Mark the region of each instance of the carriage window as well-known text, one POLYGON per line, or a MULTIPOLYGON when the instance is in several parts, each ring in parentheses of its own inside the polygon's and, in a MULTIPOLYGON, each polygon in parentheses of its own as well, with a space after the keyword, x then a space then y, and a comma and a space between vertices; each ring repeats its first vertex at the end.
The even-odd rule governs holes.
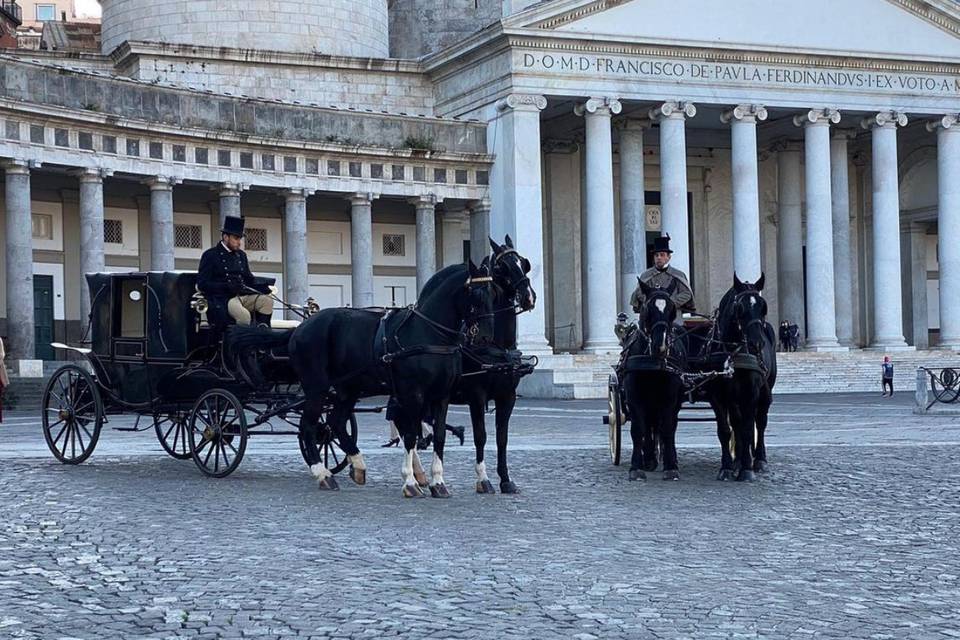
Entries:
POLYGON ((202 249, 202 227, 198 225, 175 224, 175 248, 202 249))
POLYGON ((383 255, 388 256, 401 257, 405 256, 405 237, 401 234, 383 234, 383 255))
POLYGON ((120 308, 119 337, 132 338, 144 338, 144 321, 146 310, 146 301, 143 289, 145 281, 138 279, 121 280, 119 302, 120 308))
POLYGON ((246 236, 244 242, 244 247, 246 251, 255 252, 257 251, 262 252, 268 251, 266 228, 258 228, 248 227, 246 230, 246 236))

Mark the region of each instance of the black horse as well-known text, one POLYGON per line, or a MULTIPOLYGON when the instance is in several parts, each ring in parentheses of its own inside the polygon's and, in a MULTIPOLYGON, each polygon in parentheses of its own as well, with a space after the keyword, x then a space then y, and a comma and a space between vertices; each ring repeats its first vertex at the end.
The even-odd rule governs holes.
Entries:
POLYGON ((494 282, 494 320, 492 345, 465 348, 463 363, 464 375, 455 387, 452 403, 469 405, 476 453, 477 492, 484 494, 496 493, 487 475, 484 457, 486 440, 485 411, 489 399, 495 402, 496 417, 497 468, 501 492, 507 494, 520 493, 517 485, 510 479, 507 464, 507 449, 509 421, 516 401, 516 389, 521 377, 532 370, 532 366, 521 361, 517 345, 517 307, 521 312, 533 309, 536 303, 536 294, 530 284, 528 276, 531 266, 528 260, 517 252, 509 235, 502 246, 490 238, 493 255, 491 262, 494 282))
MULTIPOLYGON (((305 400, 300 426, 310 468, 323 490, 339 488, 330 471, 321 463, 318 449, 319 421, 324 403, 333 400, 328 420, 352 464, 350 475, 357 484, 364 484, 366 466, 355 442, 347 436, 346 423, 359 398, 384 394, 393 396, 398 402, 396 421, 406 449, 403 467, 404 497, 423 497, 413 472, 413 454, 424 416, 431 414, 444 425, 450 392, 462 369, 461 346, 467 335, 475 337, 492 336, 493 287, 486 262, 478 268, 472 263, 449 266, 433 276, 425 285, 414 307, 383 313, 360 309, 340 308, 321 310, 295 329, 289 343, 290 360, 302 383, 305 400)), ((437 429, 431 493, 438 498, 450 496, 443 481, 443 430, 437 429)))
POLYGON ((646 301, 640 312, 638 329, 629 337, 624 349, 621 371, 631 424, 633 447, 629 480, 646 479, 645 472, 657 469, 657 441, 662 452, 664 480, 679 480, 679 475, 675 439, 679 412, 683 397, 683 385, 681 374, 685 370, 686 350, 684 341, 676 339, 675 321, 678 311, 671 297, 677 287, 675 282, 665 289, 654 288, 641 281, 639 285, 646 301))
POLYGON ((734 366, 732 378, 717 378, 706 385, 707 396, 714 410, 717 421, 717 432, 722 452, 719 480, 733 479, 753 481, 755 472, 764 472, 766 465, 764 436, 776 378, 776 332, 766 320, 767 304, 761 294, 765 278, 762 274, 756 283, 742 282, 734 273, 734 285, 721 299, 712 333, 707 345, 707 354, 715 361, 731 356, 734 366))

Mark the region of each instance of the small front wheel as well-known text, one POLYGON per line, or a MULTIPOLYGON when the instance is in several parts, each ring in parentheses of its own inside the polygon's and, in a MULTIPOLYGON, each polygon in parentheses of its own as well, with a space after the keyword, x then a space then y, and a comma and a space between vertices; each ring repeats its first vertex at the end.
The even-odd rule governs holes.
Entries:
POLYGON ((92 453, 98 441, 104 417, 102 399, 96 381, 87 371, 73 364, 59 368, 53 375, 46 386, 42 398, 42 422, 45 441, 49 449, 58 460, 66 464, 79 464, 86 460, 92 453))
POLYGON ((212 389, 201 395, 196 402, 190 414, 189 421, 190 453, 195 463, 205 475, 220 478, 225 477, 235 471, 243 458, 248 438, 247 422, 243 406, 234 394, 222 389, 212 389))
POLYGON ((606 420, 609 430, 609 451, 613 465, 619 465, 621 461, 622 427, 625 421, 622 406, 619 383, 615 374, 611 374, 608 384, 608 415, 606 420))
POLYGON ((188 416, 182 412, 178 411, 165 416, 159 414, 154 416, 154 427, 158 440, 165 451, 172 457, 179 460, 189 460, 192 456, 188 433, 188 416))

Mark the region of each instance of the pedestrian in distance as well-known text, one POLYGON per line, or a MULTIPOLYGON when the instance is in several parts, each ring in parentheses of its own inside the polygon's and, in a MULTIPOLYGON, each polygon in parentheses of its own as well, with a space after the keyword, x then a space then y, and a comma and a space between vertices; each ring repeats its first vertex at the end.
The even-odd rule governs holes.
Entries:
POLYGON ((887 396, 887 389, 889 386, 889 396, 892 397, 894 392, 893 384, 894 368, 889 356, 884 356, 882 367, 882 382, 881 382, 883 391, 882 396, 887 396))

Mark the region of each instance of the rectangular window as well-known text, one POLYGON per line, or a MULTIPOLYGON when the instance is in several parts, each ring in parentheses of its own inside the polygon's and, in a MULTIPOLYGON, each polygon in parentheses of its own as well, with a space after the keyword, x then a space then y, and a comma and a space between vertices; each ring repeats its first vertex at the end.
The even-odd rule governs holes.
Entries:
POLYGON ((404 180, 404 165, 392 165, 392 179, 396 181, 400 181, 404 180))
POLYGON ((198 249, 202 249, 202 227, 199 225, 175 224, 175 248, 198 249))
POLYGON ((455 173, 455 180, 456 184, 467 184, 467 171, 458 169, 455 173))
POLYGON ((246 251, 253 252, 259 251, 264 252, 268 250, 267 235, 266 229, 262 228, 257 228, 247 227, 245 231, 244 247, 246 251))
POLYGON ((383 255, 393 257, 401 257, 405 256, 405 236, 402 234, 384 234, 382 242, 383 255))
POLYGON ((478 170, 476 173, 476 183, 479 185, 489 185, 489 171, 484 171, 478 170))
POLYGON ((231 152, 228 150, 218 150, 217 154, 218 158, 218 165, 220 166, 227 167, 231 166, 231 152))
POLYGON ((161 142, 149 142, 149 157, 153 159, 163 159, 163 146, 161 142))
POLYGON ((32 143, 41 144, 45 143, 44 134, 44 127, 41 125, 30 125, 30 139, 32 143))
POLYGON ((195 163, 205 165, 209 163, 208 154, 208 149, 206 148, 199 147, 195 149, 195 163))
POLYGON ((139 140, 127 138, 126 143, 126 155, 130 156, 134 156, 138 157, 140 154, 140 149, 139 140))
POLYGON ((123 225, 121 220, 111 219, 104 219, 104 243, 109 244, 123 244, 123 225))
POLYGON ((285 156, 283 164, 284 172, 291 173, 295 173, 297 170, 297 157, 285 156))
POLYGON ((19 140, 20 136, 20 122, 12 120, 6 120, 5 132, 6 138, 12 140, 19 140))
POLYGON ((329 176, 340 176, 340 161, 336 160, 328 160, 328 170, 327 172, 329 176))
POLYGON ((361 177, 361 162, 349 162, 349 175, 352 177, 361 177))
POLYGON ((307 158, 305 163, 306 173, 315 175, 319 173, 319 159, 307 158))
POLYGON ((117 141, 116 137, 112 136, 108 136, 104 135, 106 136, 102 136, 102 149, 104 153, 117 154, 117 141))
POLYGON ((262 170, 267 171, 275 171, 275 156, 271 154, 262 154, 261 159, 261 166, 262 170))
POLYGON ((185 145, 172 145, 172 157, 175 162, 186 162, 186 149, 185 145))
POLYGON ((87 150, 93 150, 93 138, 91 133, 87 132, 79 132, 78 137, 78 145, 80 149, 87 150))
POLYGON ((32 236, 34 239, 53 240, 53 216, 46 214, 32 214, 32 236))
POLYGON ((36 21, 54 21, 57 19, 56 12, 56 5, 52 4, 36 4, 36 21))
POLYGON ((252 152, 240 152, 239 156, 240 162, 240 167, 246 169, 253 169, 253 156, 252 152))
POLYGON ((419 166, 415 166, 413 169, 413 180, 417 182, 425 182, 425 172, 426 171, 425 167, 419 166))
POLYGON ((434 168, 434 182, 439 183, 446 183, 447 179, 446 173, 446 169, 438 168, 434 168))
POLYGON ((383 179, 383 164, 371 164, 371 178, 376 179, 383 179))
POLYGON ((61 129, 57 128, 55 131, 54 140, 56 146, 67 147, 69 146, 69 131, 65 129, 61 129))

